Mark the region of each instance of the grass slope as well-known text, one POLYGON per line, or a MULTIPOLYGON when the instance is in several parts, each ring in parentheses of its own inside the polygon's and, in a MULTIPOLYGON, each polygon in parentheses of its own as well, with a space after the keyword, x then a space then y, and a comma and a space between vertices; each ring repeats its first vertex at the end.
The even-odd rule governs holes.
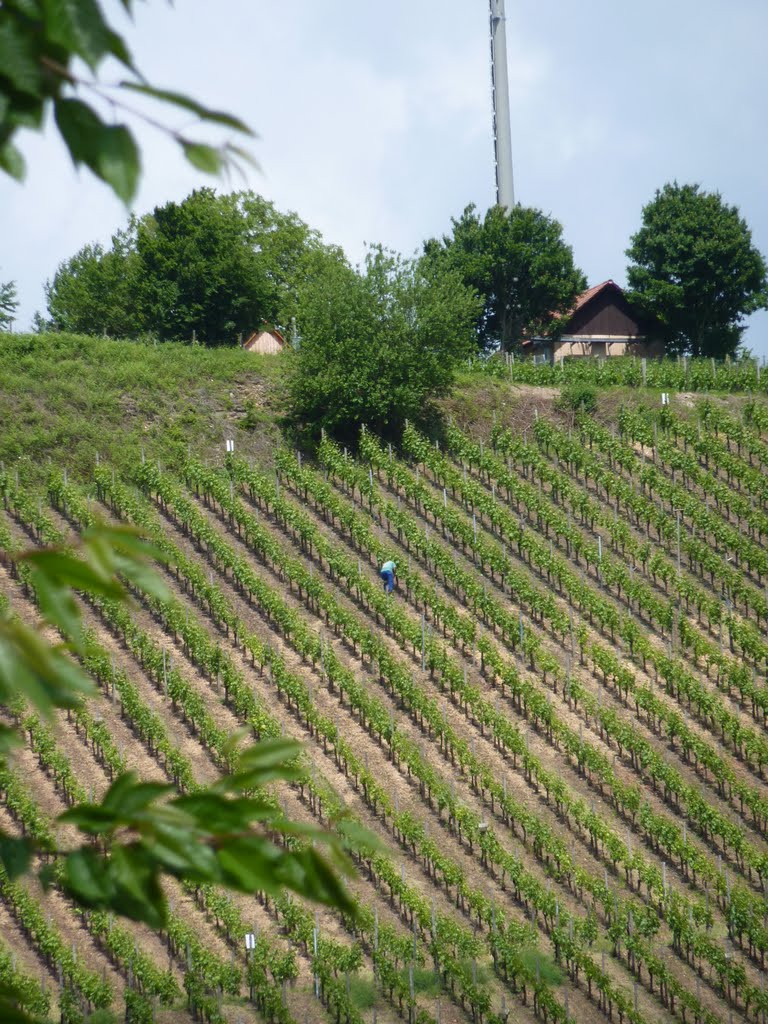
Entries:
MULTIPOLYGON (((130 468, 142 448, 147 458, 177 469, 191 449, 206 459, 223 454, 225 438, 234 437, 239 454, 268 463, 280 435, 280 423, 285 411, 284 360, 278 356, 260 356, 230 348, 213 349, 170 343, 159 346, 68 334, 25 335, 0 333, 0 461, 18 469, 22 482, 39 482, 45 477, 49 459, 84 480, 91 471, 96 454, 119 469, 130 468)), ((459 374, 453 394, 440 403, 445 416, 475 436, 487 436, 495 421, 503 421, 520 430, 530 429, 537 416, 555 417, 566 423, 570 417, 556 410, 559 377, 529 384, 476 369, 459 374)), ((621 404, 659 406, 659 389, 620 386, 595 379, 598 398, 597 418, 606 425, 614 425, 621 404)), ((738 416, 750 395, 721 393, 717 401, 738 416)), ((672 400, 679 413, 689 415, 698 397, 683 391, 672 400)))
POLYGON ((142 446, 148 458, 160 458, 175 467, 188 452, 188 448, 205 453, 223 447, 226 437, 236 437, 238 451, 257 457, 274 443, 280 406, 281 358, 254 355, 238 349, 211 349, 173 344, 158 346, 65 334, 31 335, 0 334, 0 459, 8 465, 17 465, 22 479, 38 479, 49 458, 82 477, 92 469, 95 452, 121 469, 142 446))

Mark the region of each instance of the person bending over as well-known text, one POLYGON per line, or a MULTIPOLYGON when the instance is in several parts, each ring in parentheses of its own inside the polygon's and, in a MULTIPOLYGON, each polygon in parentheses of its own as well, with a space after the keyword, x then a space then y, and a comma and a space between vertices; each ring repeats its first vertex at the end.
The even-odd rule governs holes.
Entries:
POLYGON ((379 574, 383 582, 384 588, 388 594, 393 592, 397 583, 396 564, 393 560, 387 560, 382 566, 379 574))

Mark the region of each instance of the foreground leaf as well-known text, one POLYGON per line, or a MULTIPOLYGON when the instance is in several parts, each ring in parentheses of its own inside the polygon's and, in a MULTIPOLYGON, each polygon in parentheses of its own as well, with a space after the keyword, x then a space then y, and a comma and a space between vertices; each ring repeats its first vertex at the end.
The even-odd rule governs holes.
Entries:
POLYGON ((61 646, 53 647, 36 631, 17 620, 0 620, 0 700, 7 704, 21 696, 49 718, 53 707, 73 708, 78 706, 82 697, 95 695, 96 689, 92 679, 69 657, 61 646))
POLYGON ((90 563, 71 554, 52 548, 35 551, 29 551, 20 556, 20 560, 32 565, 37 570, 38 578, 52 581, 59 586, 67 586, 74 589, 112 599, 120 599, 125 593, 124 588, 112 575, 98 570, 90 563))
POLYGON ((25 162, 19 150, 10 142, 6 142, 0 146, 0 167, 16 180, 21 181, 24 179, 26 172, 25 162))
POLYGON ((0 833, 0 865, 8 877, 12 881, 27 871, 31 861, 33 850, 33 842, 27 838, 16 838, 0 833))
POLYGON ((239 118, 225 112, 208 108, 184 94, 172 90, 157 88, 148 84, 124 81, 119 84, 125 88, 138 92, 189 111, 195 114, 202 120, 217 123, 234 129, 246 135, 253 136, 254 132, 239 118))
POLYGON ((36 96, 42 93, 42 76, 32 40, 28 34, 24 32, 15 20, 7 16, 0 23, 0 75, 12 84, 14 88, 20 92, 36 96))
POLYGON ((106 54, 113 51, 111 33, 103 18, 99 7, 95 0, 43 0, 43 12, 46 32, 50 40, 79 56, 93 69, 106 54))
POLYGON ((140 169, 139 153, 132 135, 125 126, 106 125, 87 104, 75 99, 57 99, 54 104, 56 121, 76 166, 83 162, 99 177, 111 186, 119 197, 126 203, 131 201, 137 188, 140 169))
POLYGON ((187 160, 196 168, 206 173, 217 174, 222 170, 224 162, 221 153, 216 148, 202 143, 182 142, 182 147, 187 160))

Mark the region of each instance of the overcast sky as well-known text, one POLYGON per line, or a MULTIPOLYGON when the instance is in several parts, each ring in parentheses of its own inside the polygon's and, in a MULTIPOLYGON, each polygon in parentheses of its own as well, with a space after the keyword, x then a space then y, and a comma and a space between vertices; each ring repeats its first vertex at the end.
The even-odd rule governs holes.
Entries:
MULTIPOLYGON (((262 169, 217 188, 251 188, 304 219, 358 262, 367 242, 380 242, 409 254, 426 238, 444 233, 469 201, 483 210, 494 201, 487 0, 357 0, 222 0, 185 0, 173 6, 158 0, 137 6, 135 23, 126 30, 136 62, 153 84, 179 89, 206 103, 238 114, 260 134, 251 148, 262 169)), ((766 99, 768 95, 768 4, 763 0, 648 0, 633 4, 602 0, 506 0, 516 199, 557 217, 591 285, 610 277, 624 284, 628 239, 640 224, 641 208, 666 181, 697 182, 740 207, 762 252, 768 254, 766 99)), ((44 310, 43 282, 86 242, 108 239, 126 221, 126 209, 85 170, 78 174, 51 130, 42 138, 29 133, 19 140, 31 170, 23 187, 0 176, 0 280, 16 279, 21 303, 17 328, 27 327, 35 310, 44 310)), ((140 214, 213 181, 192 170, 162 134, 141 129, 145 175, 133 210, 140 214)), ((768 356, 768 313, 753 317, 745 342, 759 355, 768 356)), ((168 107, 154 111, 179 127, 185 120, 168 107)), ((105 3, 120 24, 118 4, 105 3)))

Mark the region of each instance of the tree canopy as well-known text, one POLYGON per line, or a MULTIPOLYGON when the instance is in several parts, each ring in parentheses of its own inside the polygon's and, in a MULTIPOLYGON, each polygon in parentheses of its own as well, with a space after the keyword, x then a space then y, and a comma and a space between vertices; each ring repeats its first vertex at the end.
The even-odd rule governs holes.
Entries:
POLYGON ((369 251, 363 268, 358 272, 341 258, 313 267, 298 295, 299 349, 293 353, 289 374, 289 390, 293 420, 317 434, 322 427, 340 439, 355 439, 363 423, 384 436, 397 436, 407 418, 422 424, 430 415, 430 401, 449 391, 458 361, 469 356, 475 347, 474 328, 482 303, 474 291, 464 286, 456 272, 430 262, 405 260, 377 246, 369 251))
POLYGON ((200 344, 235 344, 238 335, 257 327, 261 321, 287 326, 296 309, 297 295, 307 258, 337 257, 296 214, 279 212, 272 203, 251 192, 220 194, 206 187, 196 191, 179 203, 169 202, 140 218, 131 218, 126 230, 116 233, 108 250, 97 244, 87 245, 59 267, 52 281, 46 285, 48 319, 43 323, 52 329, 132 337, 150 333, 162 340, 190 340, 194 333, 200 344))
POLYGON ((203 344, 218 344, 255 325, 267 310, 265 273, 260 273, 259 256, 248 235, 239 197, 235 195, 216 196, 211 189, 194 192, 181 203, 169 202, 138 222, 136 246, 140 273, 137 294, 141 321, 163 339, 188 339, 194 330, 203 344))
POLYGON ((504 352, 515 348, 527 332, 548 333, 557 328, 557 315, 567 312, 576 297, 586 286, 585 276, 574 264, 572 248, 563 241, 561 224, 537 209, 516 206, 510 211, 495 205, 481 218, 473 205, 469 205, 458 220, 453 219, 452 234, 425 242, 425 260, 442 263, 459 275, 465 285, 475 289, 485 300, 476 324, 479 347, 487 351, 500 347, 504 352))
MULTIPOLYGON (((0 170, 21 181, 25 174, 25 161, 15 142, 20 129, 42 130, 49 108, 53 109, 56 126, 75 164, 84 164, 127 203, 135 196, 140 174, 140 153, 133 132, 125 120, 134 113, 128 102, 142 96, 174 107, 195 119, 249 135, 251 130, 234 115, 208 108, 184 94, 151 85, 136 66, 123 37, 108 22, 97 0, 5 0, 0 6, 0 170), (119 62, 128 78, 108 85, 98 79, 99 68, 109 59, 119 62)), ((216 173, 237 160, 250 160, 249 155, 228 141, 214 146, 197 140, 185 133, 168 127, 162 129, 178 143, 190 163, 204 172, 216 173)), ((135 0, 121 0, 123 7, 132 14, 135 0)), ((161 128, 157 118, 143 118, 148 123, 161 128)))
POLYGON ((135 248, 135 224, 126 230, 115 234, 109 250, 97 243, 86 245, 70 259, 60 265, 52 281, 45 284, 48 319, 42 319, 40 326, 44 328, 86 334, 106 334, 113 337, 129 337, 138 326, 135 292, 138 279, 138 259, 135 248))
POLYGON ((705 192, 696 184, 677 185, 667 183, 642 210, 642 227, 632 238, 626 253, 630 260, 626 276, 631 290, 628 297, 644 312, 658 321, 668 354, 687 354, 720 358, 736 353, 745 327, 744 317, 761 308, 768 308, 768 279, 765 259, 753 244, 750 230, 736 207, 727 205, 718 193, 705 192))
POLYGON ((4 330, 12 325, 19 303, 18 304, 16 285, 14 281, 4 282, 0 282, 0 330, 4 330))

